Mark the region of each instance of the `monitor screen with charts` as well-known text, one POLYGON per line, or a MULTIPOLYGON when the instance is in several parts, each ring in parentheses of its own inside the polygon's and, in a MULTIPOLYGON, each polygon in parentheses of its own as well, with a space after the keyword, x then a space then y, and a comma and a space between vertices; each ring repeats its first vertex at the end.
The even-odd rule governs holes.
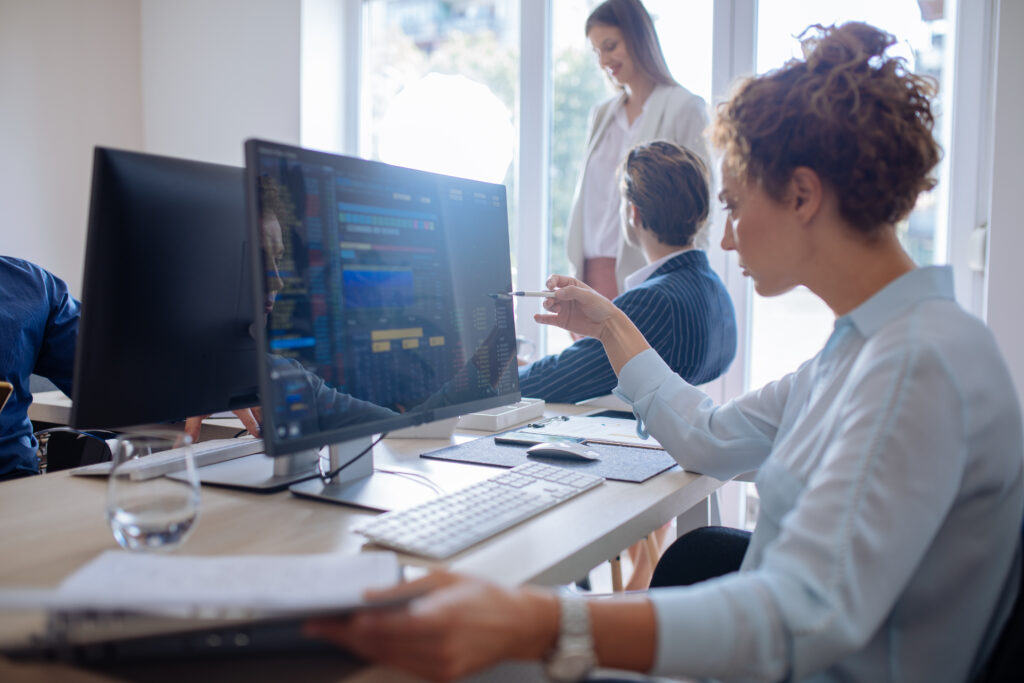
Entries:
POLYGON ((261 389, 264 439, 268 454, 283 455, 515 402, 519 398, 505 187, 252 139, 246 145, 250 233, 264 248, 257 252, 256 307, 261 331, 261 389))

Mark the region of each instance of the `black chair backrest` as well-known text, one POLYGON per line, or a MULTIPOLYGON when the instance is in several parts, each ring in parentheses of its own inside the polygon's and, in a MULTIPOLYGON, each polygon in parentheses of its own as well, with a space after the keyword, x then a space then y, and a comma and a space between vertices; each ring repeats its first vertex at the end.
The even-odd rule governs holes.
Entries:
MULTIPOLYGON (((992 683, 1008 681, 1024 681, 1024 568, 1022 568, 1019 592, 1011 614, 1001 633, 994 650, 981 674, 972 683, 992 683)), ((1024 546, 1024 525, 1022 525, 1022 546, 1024 546)))
POLYGON ((49 434, 46 448, 47 460, 46 472, 53 472, 111 460, 111 452, 104 440, 115 437, 114 433, 101 430, 95 430, 88 432, 69 431, 54 431, 49 434))

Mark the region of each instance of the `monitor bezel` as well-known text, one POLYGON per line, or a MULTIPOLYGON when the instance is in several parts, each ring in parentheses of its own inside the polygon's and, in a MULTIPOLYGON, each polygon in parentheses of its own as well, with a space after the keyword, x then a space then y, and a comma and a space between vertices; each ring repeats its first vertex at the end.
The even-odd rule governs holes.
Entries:
POLYGON ((270 364, 264 361, 270 353, 263 305, 266 298, 263 256, 261 219, 256 188, 259 175, 258 155, 261 148, 270 148, 281 154, 314 164, 336 166, 336 160, 342 159, 346 161, 398 170, 403 173, 414 172, 440 178, 454 178, 462 182, 481 183, 506 198, 505 239, 508 240, 507 192, 504 185, 428 172, 347 155, 335 154, 262 139, 252 138, 245 142, 246 213, 252 257, 254 317, 254 327, 259 358, 259 382, 263 422, 263 435, 266 454, 272 456, 283 456, 350 440, 455 417, 466 414, 517 402, 521 399, 518 383, 518 374, 513 366, 515 391, 433 409, 409 412, 393 418, 377 420, 280 440, 276 436, 272 407, 267 405, 272 396, 270 364))

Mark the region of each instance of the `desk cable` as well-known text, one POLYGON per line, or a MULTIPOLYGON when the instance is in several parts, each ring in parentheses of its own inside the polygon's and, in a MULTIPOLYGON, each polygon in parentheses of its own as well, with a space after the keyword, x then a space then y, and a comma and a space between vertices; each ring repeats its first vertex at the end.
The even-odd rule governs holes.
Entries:
POLYGON ((327 456, 321 454, 318 460, 318 471, 322 482, 326 485, 330 484, 332 479, 336 476, 343 470, 357 461, 376 446, 382 439, 386 437, 386 432, 379 435, 371 444, 354 456, 348 461, 331 470, 329 469, 330 463, 329 448, 327 456))
POLYGON ((377 468, 375 466, 374 471, 391 474, 402 477, 407 478, 411 481, 421 484, 429 488, 439 495, 444 495, 448 492, 439 484, 426 475, 422 473, 411 470, 401 469, 377 468))
MULTIPOLYGON (((332 470, 328 470, 329 464, 329 455, 325 458, 322 454, 318 461, 318 469, 322 482, 326 485, 343 470, 360 459, 383 439, 388 435, 384 432, 368 446, 346 462, 332 470)), ((447 492, 439 485, 424 474, 410 470, 401 469, 375 468, 374 471, 399 476, 429 488, 439 495, 443 495, 447 492)))

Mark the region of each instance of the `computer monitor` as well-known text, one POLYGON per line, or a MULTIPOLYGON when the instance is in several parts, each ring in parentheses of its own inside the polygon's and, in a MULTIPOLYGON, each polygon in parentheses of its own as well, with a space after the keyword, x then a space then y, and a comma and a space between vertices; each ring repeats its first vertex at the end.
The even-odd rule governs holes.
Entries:
POLYGON ((176 420, 258 404, 257 344, 250 330, 252 319, 251 257, 247 252, 243 169, 239 168, 98 147, 95 151, 82 295, 82 309, 73 382, 72 425, 79 428, 116 427, 176 420))
POLYGON ((254 139, 245 143, 250 239, 264 248, 254 251, 255 308, 260 348, 260 385, 266 453, 277 456, 330 445, 333 470, 352 461, 327 486, 318 480, 292 487, 293 492, 381 509, 393 508, 398 480, 374 484, 371 451, 361 456, 372 435, 514 402, 519 399, 506 194, 502 185, 463 179, 254 139))

